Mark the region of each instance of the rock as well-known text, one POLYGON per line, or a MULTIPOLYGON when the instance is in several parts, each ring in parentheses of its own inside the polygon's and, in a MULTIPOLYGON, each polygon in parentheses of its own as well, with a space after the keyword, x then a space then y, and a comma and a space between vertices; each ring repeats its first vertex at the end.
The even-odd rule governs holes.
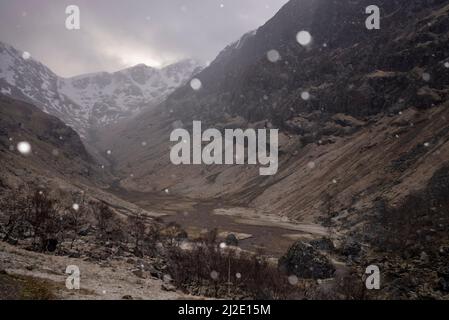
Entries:
POLYGON ((80 258, 81 256, 81 254, 79 252, 75 251, 69 251, 67 255, 71 258, 80 258))
POLYGON ((341 253, 346 256, 352 258, 357 258, 361 251, 361 245, 353 239, 348 239, 343 245, 341 249, 341 253))
POLYGON ((449 267, 445 267, 438 271, 438 278, 439 276, 438 284, 438 288, 439 290, 444 292, 449 293, 449 267))
POLYGON ((164 283, 171 284, 173 281, 172 277, 170 275, 164 274, 166 275, 163 275, 162 279, 164 283))
POLYGON ((313 246, 316 249, 326 251, 333 251, 335 248, 333 242, 328 238, 324 238, 323 236, 323 238, 310 241, 309 244, 313 246))
POLYGON ((84 237, 88 235, 90 231, 90 226, 85 227, 81 228, 78 234, 80 236, 84 237))
POLYGON ((47 239, 46 244, 45 242, 45 247, 48 252, 52 252, 56 251, 57 246, 58 244, 58 240, 56 239, 47 239))
POLYGON ((178 241, 180 241, 188 239, 188 234, 185 230, 181 230, 176 234, 175 239, 178 241))
POLYGON ((226 245, 231 246, 238 246, 238 241, 237 237, 233 234, 229 234, 226 238, 225 241, 226 245))
POLYGON ((122 300, 133 300, 133 297, 130 295, 124 295, 122 298, 122 300))
POLYGON ((298 241, 292 245, 286 254, 279 261, 279 267, 289 273, 298 276, 299 278, 312 279, 319 279, 332 278, 335 271, 335 268, 326 256, 325 256, 309 244, 300 241, 298 241))
POLYGON ((18 244, 18 240, 14 238, 9 237, 7 241, 8 244, 12 245, 16 245, 18 244))
POLYGON ((429 263, 429 257, 427 253, 423 251, 422 253, 421 251, 420 257, 420 261, 423 263, 429 263))
POLYGON ((156 278, 161 279, 162 277, 162 273, 154 268, 153 266, 149 266, 148 269, 149 274, 153 277, 156 278))
POLYGON ((141 269, 134 269, 133 271, 132 269, 132 273, 136 276, 142 279, 145 279, 146 277, 143 270, 141 269))
POLYGON ((161 289, 165 291, 172 292, 176 291, 176 289, 174 285, 167 283, 164 282, 161 286, 161 289))

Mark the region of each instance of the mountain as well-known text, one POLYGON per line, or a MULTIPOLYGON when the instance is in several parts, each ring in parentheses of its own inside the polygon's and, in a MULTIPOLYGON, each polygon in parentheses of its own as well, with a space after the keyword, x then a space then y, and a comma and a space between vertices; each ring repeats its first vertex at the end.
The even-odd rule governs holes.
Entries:
POLYGON ((85 139, 89 139, 91 132, 108 125, 126 119, 144 109, 149 108, 161 102, 164 98, 178 87, 186 82, 193 74, 201 69, 198 63, 192 60, 185 60, 161 69, 156 69, 143 65, 139 65, 113 73, 98 73, 68 78, 61 78, 40 62, 34 60, 26 53, 21 52, 6 44, 0 42, 0 87, 1 93, 32 102, 44 111, 57 117, 76 130, 85 139))
MULTIPOLYGON (((202 225, 214 225, 222 215, 231 216, 235 222, 271 226, 276 221, 319 225, 329 230, 329 237, 339 246, 345 262, 356 267, 359 280, 371 264, 380 268, 383 288, 375 293, 378 297, 416 299, 447 297, 449 280, 447 258, 449 238, 449 121, 449 4, 445 1, 375 0, 381 11, 381 30, 367 30, 365 8, 374 3, 369 0, 291 0, 267 23, 224 49, 207 68, 195 75, 202 87, 188 84, 174 91, 163 103, 133 119, 112 128, 97 141, 101 149, 112 150, 111 160, 115 171, 120 177, 120 187, 144 203, 152 203, 150 195, 168 193, 172 198, 211 203, 217 209, 211 217, 201 214, 202 225), (173 165, 170 160, 170 133, 179 126, 191 131, 193 120, 202 120, 202 128, 279 128, 279 162, 277 175, 264 177, 259 175, 259 165, 173 165), (296 39, 299 31, 309 31, 313 42, 303 47, 296 39)), ((264 234, 268 238, 272 232, 267 230, 264 234)), ((308 240, 309 235, 297 235, 308 240)))
POLYGON ((110 176, 93 160, 86 150, 79 136, 74 130, 63 123, 57 118, 41 111, 36 107, 26 102, 13 99, 3 94, 0 97, 0 153, 2 161, 1 180, 3 185, 16 187, 25 182, 47 184, 43 181, 59 180, 68 182, 65 184, 72 184, 82 183, 99 186, 104 185, 110 180, 110 176), (25 143, 31 149, 20 152, 20 143, 25 143))
POLYGON ((374 199, 381 197, 397 202, 414 190, 420 189, 444 161, 447 122, 438 120, 447 118, 445 105, 449 90, 449 72, 447 55, 449 19, 447 1, 377 1, 382 10, 381 30, 368 30, 365 26, 365 8, 372 3, 364 0, 352 1, 292 0, 264 25, 223 50, 209 66, 195 76, 202 82, 201 90, 195 90, 188 84, 177 89, 158 107, 114 128, 99 140, 103 150, 112 150, 115 169, 122 174, 122 186, 135 190, 158 191, 169 189, 172 193, 197 198, 225 198, 237 204, 251 206, 295 219, 314 221, 321 216, 326 194, 332 194, 340 211, 374 206, 374 199), (170 163, 168 151, 170 147, 169 137, 172 129, 180 125, 190 130, 193 120, 203 120, 203 128, 238 128, 271 126, 280 129, 280 161, 278 174, 272 177, 259 177, 255 166, 175 166, 170 163), (308 31, 313 39, 311 45, 303 46, 297 42, 297 33, 303 30, 308 31), (272 50, 276 50, 281 58, 272 63, 266 56, 272 50), (431 156, 436 152, 440 152, 438 157, 431 156))
POLYGON ((83 109, 88 111, 86 115, 90 127, 97 128, 126 119, 146 108, 151 108, 164 100, 171 92, 191 78, 193 73, 200 70, 199 64, 193 60, 185 60, 159 70, 142 64, 114 73, 99 73, 79 76, 67 79, 60 79, 58 83, 59 92, 68 97, 78 105, 83 106, 83 109))
POLYGON ((27 102, 11 98, 7 95, 0 94, 0 160, 2 164, 0 172, 0 188, 1 200, 10 190, 22 190, 24 195, 29 189, 36 188, 73 193, 83 192, 89 200, 101 201, 114 207, 118 212, 126 215, 136 210, 136 206, 112 195, 105 190, 112 184, 115 178, 111 175, 104 163, 97 162, 88 152, 78 133, 57 118, 42 111, 35 106, 27 102))

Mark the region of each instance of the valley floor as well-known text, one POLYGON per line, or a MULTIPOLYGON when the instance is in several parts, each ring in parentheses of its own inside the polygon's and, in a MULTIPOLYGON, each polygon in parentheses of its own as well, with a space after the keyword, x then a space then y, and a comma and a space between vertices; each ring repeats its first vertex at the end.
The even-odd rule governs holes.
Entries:
POLYGON ((199 238, 201 234, 216 228, 220 239, 230 234, 234 234, 239 241, 239 248, 250 251, 263 250, 264 253, 278 258, 285 253, 295 240, 308 240, 328 236, 328 229, 318 224, 306 223, 298 223, 291 221, 285 217, 267 213, 252 208, 227 206, 218 200, 205 201, 189 199, 181 199, 177 197, 119 189, 115 189, 113 194, 150 212, 158 212, 160 217, 166 222, 175 222, 185 229, 191 239, 199 238))

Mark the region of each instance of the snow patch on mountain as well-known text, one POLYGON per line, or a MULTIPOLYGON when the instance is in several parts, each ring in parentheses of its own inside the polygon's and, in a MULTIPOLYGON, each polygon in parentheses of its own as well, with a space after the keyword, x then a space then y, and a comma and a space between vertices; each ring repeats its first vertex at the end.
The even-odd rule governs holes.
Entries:
POLYGON ((154 106, 162 101, 178 87, 186 83, 193 75, 201 70, 201 65, 193 60, 184 60, 161 69, 152 68, 142 64, 113 73, 104 72, 84 75, 68 78, 59 77, 43 64, 31 58, 23 59, 23 53, 9 45, 0 42, 0 89, 2 94, 8 95, 34 103, 42 110, 59 118, 74 129, 84 138, 88 138, 88 132, 92 129, 97 129, 121 121, 130 117, 144 109, 154 106))

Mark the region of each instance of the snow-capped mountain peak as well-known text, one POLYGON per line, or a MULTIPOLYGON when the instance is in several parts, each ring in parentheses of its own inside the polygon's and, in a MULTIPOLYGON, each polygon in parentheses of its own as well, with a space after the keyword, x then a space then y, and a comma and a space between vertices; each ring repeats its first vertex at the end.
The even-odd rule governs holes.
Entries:
POLYGON ((161 69, 154 68, 141 64, 112 73, 102 72, 83 75, 67 78, 59 77, 43 64, 34 60, 22 52, 6 44, 0 42, 0 87, 1 93, 32 102, 44 111, 56 116, 75 129, 84 138, 88 138, 88 132, 128 118, 144 109, 154 106, 163 100, 178 87, 185 83, 197 72, 201 71, 201 64, 191 59, 178 62, 161 69))

